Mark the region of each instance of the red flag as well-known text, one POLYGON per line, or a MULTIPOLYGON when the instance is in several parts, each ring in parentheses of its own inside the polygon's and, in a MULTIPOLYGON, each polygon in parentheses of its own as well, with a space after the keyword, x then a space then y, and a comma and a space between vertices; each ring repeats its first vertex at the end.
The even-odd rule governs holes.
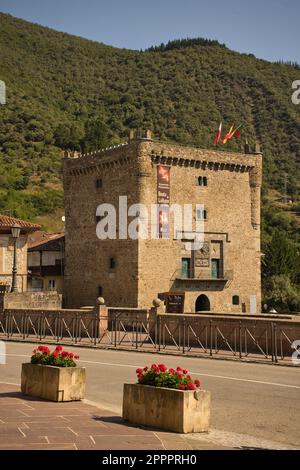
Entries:
POLYGON ((217 133, 214 143, 214 145, 217 145, 219 143, 221 135, 222 129, 222 122, 221 122, 218 130, 217 133))

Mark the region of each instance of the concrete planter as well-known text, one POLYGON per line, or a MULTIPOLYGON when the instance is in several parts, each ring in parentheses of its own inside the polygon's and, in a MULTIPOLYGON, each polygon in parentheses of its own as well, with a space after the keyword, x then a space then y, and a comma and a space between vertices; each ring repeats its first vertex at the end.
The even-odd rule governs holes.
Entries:
POLYGON ((135 384, 124 384, 123 399, 123 419, 133 423, 151 427, 154 427, 178 433, 195 433, 208 432, 210 419, 210 409, 211 395, 209 391, 200 390, 194 391, 185 391, 135 384))
POLYGON ((41 398, 48 400, 60 402, 67 401, 74 401, 83 399, 85 391, 85 368, 79 367, 59 367, 27 363, 22 364, 21 383, 21 390, 23 394, 41 398))

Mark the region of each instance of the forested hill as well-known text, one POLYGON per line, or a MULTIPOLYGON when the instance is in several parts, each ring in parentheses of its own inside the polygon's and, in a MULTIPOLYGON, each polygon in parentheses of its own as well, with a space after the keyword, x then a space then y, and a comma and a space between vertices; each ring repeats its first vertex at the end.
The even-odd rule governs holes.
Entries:
POLYGON ((292 64, 273 64, 250 55, 236 53, 216 41, 201 39, 178 40, 144 51, 135 51, 115 48, 32 24, 5 14, 0 14, 0 77, 7 85, 7 104, 0 107, 0 212, 11 210, 13 215, 34 220, 40 215, 52 213, 62 204, 61 165, 62 149, 71 148, 88 150, 123 141, 131 128, 152 129, 156 138, 210 148, 220 121, 227 127, 234 123, 243 123, 242 136, 225 147, 231 150, 239 150, 246 137, 253 146, 256 140, 262 143, 264 155, 264 186, 267 233, 276 224, 282 227, 297 241, 296 219, 286 213, 275 214, 272 200, 287 190, 297 205, 300 176, 300 107, 291 103, 292 82, 300 78, 298 68, 292 64))

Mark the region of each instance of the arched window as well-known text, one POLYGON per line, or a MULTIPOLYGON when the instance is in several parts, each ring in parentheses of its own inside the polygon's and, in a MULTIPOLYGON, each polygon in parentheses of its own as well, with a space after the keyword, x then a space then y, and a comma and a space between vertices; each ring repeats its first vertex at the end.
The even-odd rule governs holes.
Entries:
POLYGON ((240 299, 238 295, 236 295, 232 297, 232 304, 235 305, 239 305, 240 303, 240 299))
POLYGON ((198 179, 198 186, 202 186, 203 184, 203 180, 202 176, 199 176, 198 179))
POLYGON ((203 186, 207 186, 207 177, 203 177, 203 186))

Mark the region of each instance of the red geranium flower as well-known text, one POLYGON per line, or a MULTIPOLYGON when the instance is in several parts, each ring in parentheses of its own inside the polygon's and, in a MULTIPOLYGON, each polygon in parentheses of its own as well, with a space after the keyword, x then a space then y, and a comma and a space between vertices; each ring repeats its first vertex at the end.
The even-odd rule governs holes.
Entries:
POLYGON ((183 369, 183 372, 185 375, 188 374, 188 370, 187 369, 183 369))
POLYGON ((139 368, 136 370, 137 375, 138 374, 142 374, 143 373, 143 369, 139 368))
POLYGON ((167 368, 164 364, 159 364, 158 367, 161 372, 166 372, 167 368))
POLYGON ((196 379, 194 382, 194 384, 197 385, 195 386, 199 388, 201 384, 200 381, 201 380, 196 379))
POLYGON ((176 371, 172 368, 170 368, 169 371, 170 374, 174 374, 175 372, 176 371))
POLYGON ((183 384, 179 386, 180 391, 181 390, 185 390, 185 384, 184 386, 183 384))
POLYGON ((76 355, 74 357, 75 359, 79 359, 80 356, 76 355))
POLYGON ((195 388, 196 388, 194 384, 195 383, 189 382, 187 384, 188 389, 191 390, 195 390, 195 388))
POLYGON ((178 371, 182 372, 182 368, 178 366, 176 369, 178 371))
POLYGON ((58 345, 56 348, 56 352, 57 351, 59 352, 63 350, 62 346, 58 345))

